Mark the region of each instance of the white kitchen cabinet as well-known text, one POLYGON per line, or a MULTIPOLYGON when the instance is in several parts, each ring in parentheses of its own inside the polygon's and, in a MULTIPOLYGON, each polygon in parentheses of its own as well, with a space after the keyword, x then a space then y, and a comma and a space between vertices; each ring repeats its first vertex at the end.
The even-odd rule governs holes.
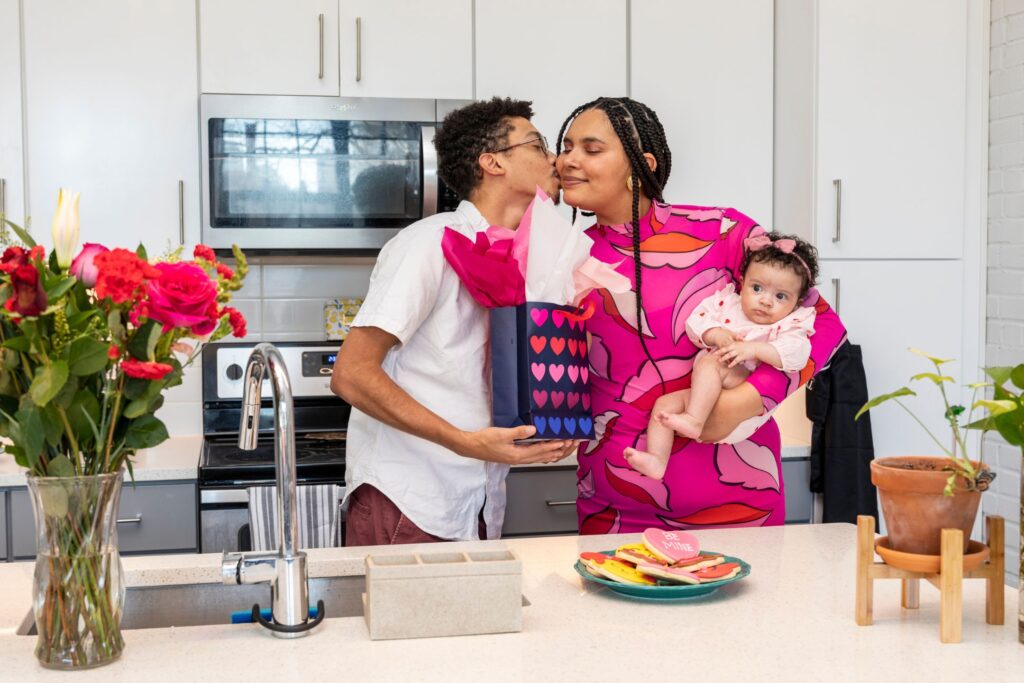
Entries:
POLYGON ((23 154, 22 139, 20 29, 19 0, 0 0, 0 214, 19 224, 23 224, 24 219, 23 154))
MULTIPOLYGON (((680 0, 670 3, 659 0, 631 0, 630 77, 632 97, 654 108, 665 128, 673 157, 673 167, 664 198, 671 203, 732 206, 767 225, 772 221, 773 122, 773 3, 762 0, 734 0, 725 3, 700 0, 680 0)), ((595 39, 596 51, 585 42, 577 43, 576 59, 585 64, 594 52, 615 47, 595 39)), ((571 23, 566 29, 575 32, 571 23)))
MULTIPOLYGON (((340 78, 341 95, 348 97, 390 97, 444 99, 471 99, 473 95, 473 0, 339 0, 340 78)), ((505 4, 507 14, 520 14, 520 6, 505 4)), ((511 51, 517 57, 525 45, 511 51)), ((535 21, 549 21, 548 17, 535 17, 535 21)), ((506 51, 512 39, 503 40, 506 51)))
POLYGON ((153 255, 161 253, 169 246, 193 242, 199 238, 199 171, 195 4, 178 0, 152 0, 142 3, 125 0, 35 0, 23 4, 29 209, 35 219, 37 240, 51 244, 49 225, 60 186, 81 192, 81 240, 131 248, 142 240, 153 255))
POLYGON ((338 0, 200 0, 201 87, 207 93, 338 96, 339 92, 338 75, 338 0))
POLYGON ((903 0, 895 3, 884 0, 817 0, 817 171, 815 176, 817 247, 824 258, 958 258, 962 256, 965 195, 968 4, 963 0, 903 0))
POLYGON ((509 4, 503 0, 476 0, 476 95, 479 100, 499 96, 533 101, 534 114, 533 123, 554 148, 561 124, 575 107, 601 96, 624 96, 627 92, 627 0, 565 0, 555 3, 544 0, 518 0, 515 12, 509 11, 509 4), (512 56, 511 45, 522 46, 512 56))
MULTIPOLYGON (((916 347, 936 357, 956 359, 954 363, 942 365, 943 372, 955 378, 958 383, 945 385, 951 401, 966 405, 970 395, 959 389, 965 375, 962 359, 964 268, 961 261, 877 260, 873 261, 821 261, 820 292, 835 305, 847 329, 850 341, 861 346, 870 398, 907 385, 919 394, 901 399, 948 448, 949 428, 944 419, 944 408, 937 388, 927 380, 910 382, 910 376, 923 372, 935 372, 929 360, 908 352, 908 347, 916 347)), ((872 410, 871 417, 875 457, 935 454, 939 447, 897 404, 891 403, 872 410)), ((973 368, 969 368, 970 381, 974 381, 973 368)))

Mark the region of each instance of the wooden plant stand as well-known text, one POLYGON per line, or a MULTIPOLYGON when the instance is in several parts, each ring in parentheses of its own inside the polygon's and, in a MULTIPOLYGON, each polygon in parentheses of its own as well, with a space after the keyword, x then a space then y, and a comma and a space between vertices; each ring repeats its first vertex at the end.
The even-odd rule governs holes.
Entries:
POLYGON ((871 516, 858 516, 857 531, 856 624, 864 626, 873 624, 873 588, 875 579, 900 579, 902 583, 902 608, 918 609, 920 580, 924 579, 939 589, 941 595, 940 612, 940 640, 944 643, 953 643, 962 641, 962 579, 986 579, 986 623, 996 625, 1004 624, 1004 519, 998 515, 985 517, 990 557, 977 568, 967 572, 963 572, 963 532, 959 529, 943 529, 941 533, 941 550, 940 571, 936 573, 917 572, 894 567, 882 562, 875 562, 875 519, 871 516))

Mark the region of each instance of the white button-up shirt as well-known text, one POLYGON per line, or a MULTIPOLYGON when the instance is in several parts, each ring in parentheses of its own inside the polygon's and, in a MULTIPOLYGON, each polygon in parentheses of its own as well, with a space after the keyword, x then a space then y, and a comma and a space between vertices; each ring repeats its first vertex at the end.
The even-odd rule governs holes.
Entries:
MULTIPOLYGON (((490 226, 473 204, 463 200, 455 211, 428 217, 405 228, 382 248, 370 280, 368 293, 352 325, 358 327, 377 327, 400 339, 383 360, 382 369, 415 400, 461 430, 474 431, 491 426, 488 311, 473 299, 443 256, 441 242, 446 225, 474 240, 476 233, 490 226)), ((461 456, 439 445, 386 425, 353 407, 348 427, 346 455, 346 497, 364 482, 382 491, 419 529, 446 539, 478 540, 478 517, 482 508, 489 538, 500 537, 505 507, 505 479, 509 466, 461 456)))

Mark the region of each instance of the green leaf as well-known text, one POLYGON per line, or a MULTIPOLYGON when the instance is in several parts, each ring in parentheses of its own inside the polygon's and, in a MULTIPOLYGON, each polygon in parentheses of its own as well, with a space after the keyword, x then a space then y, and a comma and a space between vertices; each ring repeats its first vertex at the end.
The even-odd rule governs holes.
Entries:
POLYGON ((69 372, 67 363, 61 359, 47 365, 43 365, 38 367, 28 392, 34 403, 39 406, 45 406, 60 391, 67 379, 69 372))
POLYGON ((984 408, 988 410, 991 416, 994 417, 1017 409, 1017 404, 1011 400, 977 400, 971 409, 984 408))
POLYGON ((52 405, 66 410, 73 400, 79 389, 79 382, 77 377, 70 376, 61 389, 52 401, 52 405))
POLYGON ((23 244, 30 248, 36 246, 34 239, 31 236, 25 229, 6 219, 2 219, 15 233, 23 244))
POLYGON ((938 386, 943 382, 955 383, 955 379, 951 377, 939 375, 935 373, 929 373, 920 373, 911 377, 911 381, 917 381, 923 379, 928 379, 938 386))
POLYGON ((44 432, 44 438, 47 444, 55 447, 60 445, 64 434, 64 426, 59 414, 52 404, 39 411, 44 432))
POLYGON ((148 320, 141 328, 137 330, 129 341, 127 347, 129 354, 134 358, 144 361, 155 361, 155 348, 162 332, 162 324, 152 320, 148 320))
POLYGON ((125 434, 125 447, 132 449, 150 448, 164 442, 168 437, 168 433, 162 421, 151 415, 146 415, 131 422, 125 434))
POLYGON ((130 400, 134 400, 143 396, 153 381, 139 378, 134 378, 128 377, 125 383, 124 396, 130 400))
POLYGON ((1013 368, 1008 366, 992 366, 984 368, 985 373, 991 378, 996 386, 1003 386, 1010 378, 1013 368))
POLYGON ((893 392, 875 397, 861 407, 855 416, 855 420, 859 418, 862 414, 879 405, 890 400, 904 396, 911 395, 917 396, 917 393, 907 387, 902 387, 893 392))
POLYGON ((75 468, 65 454, 60 454, 49 462, 47 469, 47 475, 55 477, 71 477, 76 475, 75 468))
POLYGON ((913 347, 909 347, 908 350, 913 353, 928 359, 937 365, 941 365, 952 361, 955 359, 944 359, 933 356, 917 348, 913 347))
POLYGON ((1019 364, 1012 369, 1010 377, 1013 384, 1019 389, 1024 389, 1024 364, 1019 364))
POLYGON ((56 286, 51 289, 47 289, 46 293, 49 301, 54 301, 58 299, 68 292, 77 282, 77 279, 73 277, 63 278, 56 286))
POLYGON ((31 345, 31 340, 26 336, 17 336, 5 341, 2 346, 19 352, 29 352, 31 345))
POLYGON ((149 412, 148 408, 150 404, 150 399, 140 398, 128 403, 123 413, 124 417, 131 419, 139 417, 149 412))
POLYGON ((89 375, 99 372, 107 366, 110 345, 88 337, 84 337, 74 341, 71 345, 69 355, 70 366, 69 370, 71 374, 81 376, 89 375))
POLYGON ((148 262, 148 257, 146 249, 144 245, 140 242, 136 249, 136 255, 141 259, 148 262))
POLYGON ((108 327, 113 337, 117 340, 123 340, 126 335, 126 330, 123 324, 120 310, 115 308, 108 314, 107 321, 108 327))
POLYGON ((4 448, 4 452, 12 456, 19 467, 30 469, 31 467, 24 452, 20 447, 13 445, 6 445, 4 448))
POLYGON ((72 315, 68 316, 68 322, 71 329, 75 330, 81 327, 97 314, 97 309, 88 309, 72 315))
POLYGON ((993 386, 991 382, 977 382, 966 385, 971 389, 979 389, 993 386))
POLYGON ((31 406, 18 411, 14 417, 17 427, 12 424, 12 441, 24 451, 31 469, 35 469, 37 463, 43 447, 44 437, 44 431, 42 421, 38 409, 31 406))
POLYGON ((100 420, 100 407, 94 392, 87 388, 83 388, 77 392, 67 412, 68 420, 82 450, 86 450, 88 445, 96 443, 99 438, 95 431, 95 424, 100 420))

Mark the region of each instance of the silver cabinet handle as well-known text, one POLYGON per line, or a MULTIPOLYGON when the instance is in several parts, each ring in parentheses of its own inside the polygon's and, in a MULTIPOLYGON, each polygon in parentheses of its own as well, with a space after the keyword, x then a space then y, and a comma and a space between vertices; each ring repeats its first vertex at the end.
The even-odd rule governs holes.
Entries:
POLYGON ((141 524, 142 520, 142 513, 138 513, 135 518, 128 518, 120 519, 120 518, 116 520, 117 524, 141 524))
POLYGON ((319 66, 318 79, 324 79, 324 25, 325 15, 322 13, 318 15, 319 41, 319 66))
POLYGON ((835 222, 834 233, 831 242, 836 243, 840 241, 841 231, 841 206, 842 196, 841 179, 835 179, 833 182, 835 192, 836 206, 835 222))
POLYGON ((180 245, 184 245, 185 241, 184 201, 184 180, 178 180, 178 208, 179 214, 178 218, 179 226, 179 241, 180 245))
POLYGON ((831 278, 832 283, 834 295, 833 308, 837 315, 840 313, 840 295, 841 291, 840 286, 841 285, 840 278, 831 278))
POLYGON ((571 506, 576 506, 576 500, 560 501, 546 500, 545 502, 546 506, 550 507, 571 506))
POLYGON ((421 130, 421 138, 423 165, 423 190, 422 195, 423 203, 422 216, 426 217, 436 214, 438 210, 438 195, 437 154, 433 142, 436 127, 430 126, 423 126, 421 130))
POLYGON ((361 17, 355 17, 356 33, 355 53, 356 67, 356 73, 355 78, 356 82, 361 82, 361 17))

